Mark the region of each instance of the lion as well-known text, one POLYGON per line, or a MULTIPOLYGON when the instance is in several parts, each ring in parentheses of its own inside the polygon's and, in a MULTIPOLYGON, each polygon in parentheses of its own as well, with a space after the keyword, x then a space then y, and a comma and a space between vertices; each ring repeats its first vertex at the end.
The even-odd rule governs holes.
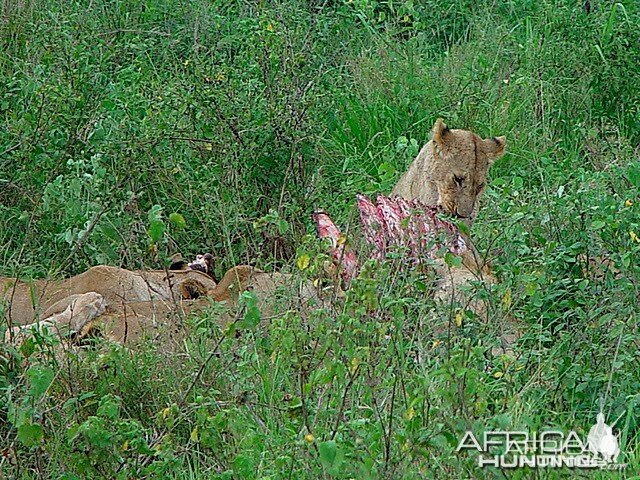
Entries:
POLYGON ((103 296, 95 292, 90 292, 82 294, 73 294, 52 305, 48 310, 48 314, 42 321, 38 321, 25 325, 10 326, 5 333, 5 342, 20 345, 28 335, 35 331, 48 335, 57 335, 61 338, 65 338, 81 331, 91 320, 105 312, 106 304, 103 296))
POLYGON ((183 299, 196 298, 217 285, 211 276, 197 270, 169 271, 131 271, 115 267, 101 265, 90 268, 81 274, 62 280, 44 280, 22 281, 14 278, 0 277, 0 304, 5 305, 8 328, 6 334, 7 340, 16 335, 18 342, 24 326, 36 324, 40 331, 78 332, 89 322, 107 311, 116 311, 129 302, 140 302, 151 301, 176 303, 183 299))
POLYGON ((241 294, 246 291, 252 291, 257 299, 257 305, 262 320, 266 320, 291 308, 304 312, 312 308, 319 308, 330 304, 330 294, 323 294, 322 289, 316 287, 310 282, 303 281, 294 275, 280 272, 268 273, 250 265, 240 265, 229 269, 215 287, 196 299, 184 299, 176 305, 169 302, 148 301, 138 302, 129 302, 116 309, 110 309, 87 324, 81 335, 85 335, 91 331, 99 331, 101 335, 112 341, 126 345, 134 345, 146 338, 161 337, 166 340, 167 335, 174 340, 184 338, 184 331, 181 327, 180 319, 188 315, 202 313, 211 303, 220 303, 224 308, 224 313, 217 318, 223 328, 235 318, 235 309, 238 305, 241 294))
POLYGON ((418 155, 393 189, 392 194, 398 195, 408 200, 416 199, 427 205, 440 206, 447 214, 461 219, 470 226, 477 216, 480 199, 485 189, 488 170, 494 161, 505 154, 506 140, 505 136, 482 139, 471 131, 448 128, 442 119, 437 119, 433 127, 432 138, 421 150, 418 155))
MULTIPOLYGON (((442 119, 437 119, 432 130, 432 138, 421 150, 418 155, 393 189, 392 194, 398 195, 408 200, 416 199, 425 204, 438 206, 446 213, 461 220, 471 227, 478 213, 480 199, 485 189, 488 170, 495 160, 503 156, 505 152, 506 140, 505 136, 483 139, 469 130, 449 129, 442 119)), ((489 267, 480 256, 469 238, 465 237, 468 248, 462 259, 462 266, 448 270, 443 263, 438 274, 440 281, 437 287, 436 297, 445 298, 465 299, 461 287, 473 280, 482 280, 488 283, 495 283, 489 267)))
POLYGON ((169 271, 133 271, 111 266, 101 265, 92 267, 80 274, 65 280, 51 280, 45 279, 29 281, 21 281, 14 278, 0 277, 0 302, 8 304, 7 316, 11 324, 24 325, 33 322, 36 318, 45 319, 52 315, 51 308, 56 305, 60 308, 60 302, 64 302, 72 296, 92 292, 102 295, 108 307, 114 307, 118 304, 135 301, 149 301, 153 300, 174 301, 184 297, 198 296, 198 292, 205 293, 216 286, 216 282, 208 275, 202 272, 193 270, 169 271))
MULTIPOLYGON (((424 204, 438 206, 447 214, 464 222, 468 227, 472 226, 478 214, 480 200, 486 187, 488 170, 495 161, 505 154, 506 136, 483 139, 473 132, 459 129, 449 129, 442 119, 437 119, 432 129, 432 138, 422 149, 392 190, 392 194, 400 196, 408 200, 418 200, 424 204)), ((489 314, 487 302, 472 293, 471 284, 476 283, 488 288, 497 282, 490 265, 479 253, 468 235, 463 235, 467 245, 467 250, 462 257, 462 265, 449 267, 442 261, 436 262, 436 284, 433 296, 437 303, 447 305, 456 304, 463 310, 471 311, 480 318, 488 321, 489 314)), ((509 334, 509 343, 513 343, 515 335, 509 334)))
MULTIPOLYGON (((127 345, 134 345, 149 337, 169 337, 181 338, 180 320, 189 314, 200 312, 211 302, 220 302, 229 310, 237 306, 241 293, 248 290, 255 292, 262 318, 267 318, 287 307, 279 301, 278 291, 287 292, 287 301, 296 301, 296 306, 305 309, 324 305, 326 300, 312 283, 302 281, 293 275, 282 273, 268 273, 249 265, 239 265, 227 271, 218 285, 208 276, 198 271, 190 270, 168 272, 160 271, 132 271, 106 266, 93 267, 80 275, 56 282, 41 280, 28 283, 6 278, 0 279, 13 324, 5 336, 6 341, 20 344, 26 335, 35 329, 41 332, 55 333, 62 337, 74 335, 80 338, 97 332, 109 340, 127 345), (298 292, 294 297, 290 292, 298 292)), ((219 318, 224 325, 231 319, 228 314, 219 318)))

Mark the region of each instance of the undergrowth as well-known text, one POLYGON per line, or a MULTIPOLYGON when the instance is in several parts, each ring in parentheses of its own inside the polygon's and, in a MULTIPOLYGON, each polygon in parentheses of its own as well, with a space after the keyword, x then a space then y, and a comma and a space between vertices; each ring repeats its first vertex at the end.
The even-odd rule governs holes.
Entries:
POLYGON ((384 2, 375 0, 242 2, 213 0, 93 1, 26 0, 3 3, 0 23, 0 193, 0 266, 2 275, 35 278, 74 275, 95 264, 158 268, 177 250, 186 257, 212 250, 218 276, 234 264, 251 263, 267 270, 295 271, 301 254, 317 260, 307 236, 313 232, 309 213, 324 208, 343 226, 354 222, 354 194, 388 192, 425 142, 435 118, 485 136, 507 135, 507 153, 494 167, 473 236, 501 280, 488 294, 494 321, 488 325, 435 310, 416 277, 393 275, 380 264, 356 282, 344 308, 303 314, 294 309, 255 328, 221 329, 217 309, 186 322, 191 336, 171 355, 152 344, 132 351, 104 343, 59 353, 52 338, 35 338, 19 351, 3 344, 0 362, 0 477, 21 478, 562 478, 574 475, 598 478, 636 478, 640 470, 638 286, 640 263, 640 75, 640 9, 633 1, 384 2), (475 456, 455 452, 464 431, 573 429, 585 436, 601 408, 616 429, 624 472, 588 472, 479 469, 475 456), (506 319, 517 321, 524 334, 510 355, 494 356, 490 352, 506 319), (149 222, 167 219, 159 249, 149 249, 149 222), (438 335, 435 318, 446 321, 446 334, 438 335))

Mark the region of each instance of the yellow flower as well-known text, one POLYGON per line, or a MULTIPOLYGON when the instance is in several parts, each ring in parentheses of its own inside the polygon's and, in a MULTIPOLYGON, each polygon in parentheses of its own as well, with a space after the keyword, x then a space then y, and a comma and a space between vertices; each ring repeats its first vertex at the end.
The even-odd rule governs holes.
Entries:
POLYGON ((462 325, 462 323, 463 317, 461 312, 457 312, 455 318, 455 322, 457 327, 461 327, 462 325))
POLYGON ((625 206, 628 207, 632 206, 633 202, 631 200, 627 199, 625 202, 625 206))
POLYGON ((639 238, 633 230, 632 229, 629 233, 631 240, 635 242, 640 242, 640 240, 639 238))
POLYGON ((274 30, 274 28, 272 24, 270 23, 268 23, 266 27, 266 30, 269 32, 273 32, 274 30))
POLYGON ((309 433, 310 434, 306 434, 304 438, 307 443, 312 443, 315 439, 313 435, 309 433))

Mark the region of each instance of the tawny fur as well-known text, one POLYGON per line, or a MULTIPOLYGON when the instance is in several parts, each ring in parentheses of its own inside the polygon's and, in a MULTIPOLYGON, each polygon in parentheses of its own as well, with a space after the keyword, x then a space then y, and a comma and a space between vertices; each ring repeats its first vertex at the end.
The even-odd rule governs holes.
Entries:
POLYGON ((166 271, 132 271, 110 266, 95 266, 80 274, 65 280, 43 280, 23 281, 0 276, 0 302, 9 306, 9 310, 6 315, 13 325, 23 325, 31 323, 37 318, 44 319, 52 315, 51 307, 73 295, 95 292, 102 295, 108 307, 116 308, 118 305, 129 302, 158 300, 169 301, 178 300, 183 296, 180 287, 183 282, 189 280, 200 283, 203 291, 213 288, 216 284, 211 277, 201 272, 189 270, 179 271, 170 271, 168 277, 166 271))
MULTIPOLYGON (((439 205, 447 214, 460 218, 470 226, 477 216, 480 199, 485 189, 488 171, 492 163, 505 153, 506 140, 504 136, 485 139, 468 130, 449 129, 441 119, 437 119, 432 130, 432 138, 423 148, 394 188, 392 193, 408 199, 417 199, 428 205, 439 205)), ((482 317, 486 317, 486 306, 465 295, 466 288, 471 280, 481 280, 488 284, 495 282, 489 267, 480 256, 469 238, 465 238, 468 246, 468 251, 462 258, 462 266, 450 269, 441 261, 437 273, 439 279, 434 296, 436 300, 445 302, 453 300, 468 307, 482 317)))
MULTIPOLYGON (((113 341, 125 344, 135 344, 146 338, 161 338, 169 349, 171 341, 183 338, 182 319, 188 314, 201 311, 212 301, 224 303, 230 309, 235 307, 242 292, 251 289, 256 295, 261 315, 265 318, 292 307, 305 309, 322 306, 324 302, 313 285, 289 274, 264 272, 254 267, 242 265, 229 269, 217 285, 200 272, 189 271, 171 272, 173 294, 166 281, 165 272, 133 272, 113 267, 93 267, 83 274, 58 282, 35 281, 32 286, 41 302, 34 308, 30 301, 29 284, 5 278, 5 302, 12 298, 11 309, 15 326, 11 332, 14 342, 19 343, 26 333, 34 328, 46 328, 48 332, 75 333, 82 337, 95 332, 113 341), (72 301, 76 316, 72 316, 67 308, 72 301), (36 310, 40 314, 41 322, 33 323, 36 310), (83 292, 91 288, 98 290, 87 294, 83 292), (90 309, 99 299, 99 308, 90 309), (279 290, 285 294, 279 297, 279 290)), ((230 315, 220 315, 220 321, 224 324, 230 320, 230 315)))
POLYGON ((480 198, 485 188, 488 170, 492 163, 504 154, 506 142, 505 136, 483 139, 473 132, 465 130, 449 129, 439 118, 434 124, 432 138, 423 148, 394 188, 392 193, 410 200, 417 199, 428 205, 439 205, 450 215, 464 218, 470 226, 477 216, 480 198))

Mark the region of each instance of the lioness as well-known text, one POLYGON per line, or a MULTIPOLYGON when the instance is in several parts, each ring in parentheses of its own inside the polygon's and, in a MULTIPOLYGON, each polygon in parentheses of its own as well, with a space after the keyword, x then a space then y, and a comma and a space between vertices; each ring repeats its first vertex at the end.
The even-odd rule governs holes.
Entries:
MULTIPOLYGON (((256 295, 261 316, 264 319, 288 309, 290 305, 303 311, 311 307, 320 307, 325 303, 320 291, 310 283, 301 280, 294 275, 281 273, 268 273, 249 265, 239 265, 228 270, 218 284, 203 295, 194 300, 184 300, 176 305, 169 302, 147 301, 126 303, 115 309, 110 309, 87 324, 82 335, 92 330, 99 330, 102 335, 110 340, 124 344, 135 344, 144 338, 161 336, 166 339, 168 335, 178 339, 182 337, 176 316, 200 312, 212 302, 219 302, 232 309, 237 305, 240 295, 245 291, 252 291, 256 295)), ((225 313, 218 318, 223 325, 230 321, 231 317, 225 313)))
MULTIPOLYGON (((437 119, 432 130, 432 138, 421 150, 416 158, 391 192, 409 200, 416 199, 425 204, 438 206, 446 213, 461 220, 470 227, 478 214, 480 199, 485 189, 488 169, 494 161, 505 154, 506 138, 503 136, 483 139, 469 130, 449 129, 442 119, 437 119)), ((465 309, 473 311, 482 318, 487 318, 487 306, 484 301, 466 291, 470 283, 478 280, 487 286, 496 282, 489 266, 480 256, 469 238, 465 237, 468 248, 462 259, 462 266, 449 268, 444 262, 437 262, 437 274, 438 280, 434 296, 437 302, 448 303, 454 300, 465 309)))
POLYGON ((469 225, 475 220, 478 212, 479 200, 485 188, 487 173, 492 163, 504 154, 506 142, 505 136, 482 139, 474 133, 466 130, 450 129, 446 126, 442 119, 438 119, 433 126, 432 138, 423 148, 391 192, 409 200, 416 199, 427 205, 438 205, 447 213, 462 219, 469 225))
POLYGON ((171 301, 195 295, 185 295, 182 291, 184 286, 188 286, 192 289, 198 288, 203 293, 217 285, 208 274, 193 270, 172 271, 132 271, 115 267, 100 265, 91 268, 79 275, 63 280, 46 280, 21 281, 14 278, 0 277, 0 302, 8 305, 7 316, 12 324, 23 325, 33 322, 36 318, 45 319, 67 307, 63 303, 72 296, 92 292, 100 294, 104 299, 107 307, 113 307, 125 302, 158 300, 171 301), (54 306, 56 311, 51 311, 54 306))
MULTIPOLYGON (((32 329, 64 336, 74 333, 82 336, 97 331, 108 339, 125 344, 134 344, 146 337, 177 333, 180 329, 177 320, 186 314, 202 310, 210 301, 221 302, 230 307, 235 306, 241 293, 246 290, 254 291, 258 300, 258 306, 263 316, 270 316, 283 305, 278 304, 277 291, 285 290, 289 301, 295 301, 304 308, 310 301, 315 307, 323 303, 317 289, 310 283, 302 282, 292 275, 280 273, 269 274, 251 266, 239 265, 226 272, 219 284, 203 273, 191 270, 166 272, 162 271, 132 271, 106 266, 93 267, 80 275, 54 282, 39 280, 29 283, 10 278, 0 278, 0 285, 4 286, 0 296, 9 306, 7 317, 13 321, 5 336, 6 340, 19 344, 32 329)), ((223 316, 221 320, 225 323, 229 317, 223 316)))

